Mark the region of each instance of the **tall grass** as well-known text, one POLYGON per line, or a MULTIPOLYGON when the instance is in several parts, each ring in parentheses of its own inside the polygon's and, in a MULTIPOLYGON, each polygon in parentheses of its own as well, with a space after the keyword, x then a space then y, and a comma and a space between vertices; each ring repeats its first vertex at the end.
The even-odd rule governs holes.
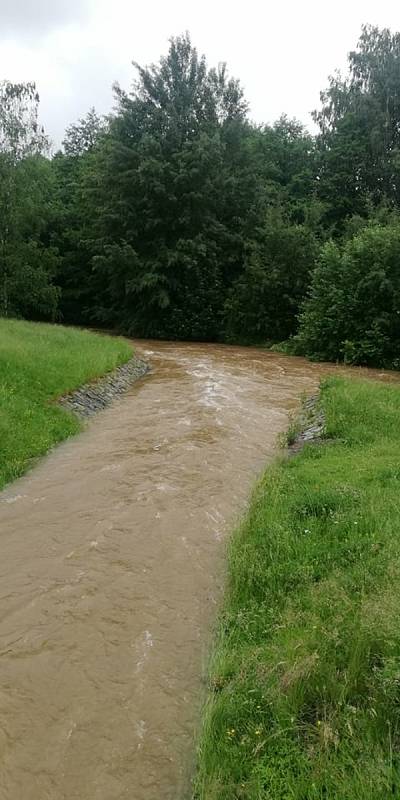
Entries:
POLYGON ((228 582, 211 669, 210 690, 200 742, 195 797, 202 800, 379 800, 400 797, 400 387, 335 378, 324 384, 321 401, 327 416, 327 443, 306 447, 301 454, 268 470, 256 489, 248 515, 234 537, 230 549, 228 582))
POLYGON ((55 326, 12 320, 0 319, 0 487, 22 474, 38 456, 42 455, 53 445, 80 429, 80 422, 70 414, 51 402, 89 380, 96 378, 128 360, 132 352, 127 342, 120 339, 102 336, 83 331, 55 326))

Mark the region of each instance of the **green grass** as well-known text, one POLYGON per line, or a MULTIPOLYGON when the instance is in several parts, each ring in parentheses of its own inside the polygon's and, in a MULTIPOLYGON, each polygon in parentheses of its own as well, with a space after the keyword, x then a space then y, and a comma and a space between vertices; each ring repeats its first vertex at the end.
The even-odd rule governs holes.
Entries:
POLYGON ((210 689, 199 747, 195 798, 214 800, 378 800, 400 797, 400 386, 331 378, 323 387, 321 401, 327 416, 328 443, 306 447, 299 455, 268 470, 255 491, 248 514, 230 545, 228 582, 211 669, 210 689))
POLYGON ((81 425, 77 418, 51 403, 56 398, 113 369, 118 365, 128 360, 132 353, 130 346, 123 340, 58 326, 12 320, 0 319, 0 488, 23 473, 35 459, 48 451, 51 446, 79 430, 81 425))

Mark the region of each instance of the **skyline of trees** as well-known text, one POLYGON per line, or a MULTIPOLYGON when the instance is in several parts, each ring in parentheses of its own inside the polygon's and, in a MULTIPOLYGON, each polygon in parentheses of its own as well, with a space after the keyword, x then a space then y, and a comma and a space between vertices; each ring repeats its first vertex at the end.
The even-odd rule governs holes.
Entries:
POLYGON ((171 39, 168 53, 148 68, 134 63, 136 78, 128 92, 115 84, 115 111, 101 118, 92 107, 86 116, 66 128, 63 149, 51 156, 47 137, 38 122, 39 99, 34 84, 0 84, 0 314, 112 327, 126 334, 152 337, 264 343, 289 340, 288 349, 315 357, 394 366, 399 354, 390 344, 397 329, 400 279, 397 258, 400 194, 400 34, 365 25, 356 50, 350 52, 348 76, 331 76, 314 119, 320 130, 313 136, 302 124, 284 115, 273 125, 256 125, 249 120, 247 103, 239 81, 229 75, 225 64, 212 69, 192 44, 188 34, 171 39), (323 318, 330 313, 320 289, 329 285, 332 308, 345 285, 352 296, 339 302, 341 312, 357 315, 358 324, 340 324, 336 335, 323 318), (365 270, 361 270, 357 247, 363 254, 365 270), (378 258, 384 240, 386 257, 378 258))

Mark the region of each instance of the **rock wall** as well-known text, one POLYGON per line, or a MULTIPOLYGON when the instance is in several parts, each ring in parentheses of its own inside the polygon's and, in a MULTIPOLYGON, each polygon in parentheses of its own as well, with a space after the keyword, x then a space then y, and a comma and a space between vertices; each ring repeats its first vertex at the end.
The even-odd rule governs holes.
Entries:
POLYGON ((143 376, 149 371, 149 367, 147 363, 135 357, 97 381, 84 385, 77 390, 63 397, 59 400, 59 404, 64 408, 77 414, 81 417, 88 417, 107 407, 113 400, 117 396, 122 394, 131 386, 134 381, 143 376))

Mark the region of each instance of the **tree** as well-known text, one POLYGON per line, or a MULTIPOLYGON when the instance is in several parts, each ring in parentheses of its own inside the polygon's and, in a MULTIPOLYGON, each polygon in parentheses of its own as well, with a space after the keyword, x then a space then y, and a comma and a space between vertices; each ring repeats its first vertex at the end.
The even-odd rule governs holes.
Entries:
POLYGON ((96 243, 93 264, 94 315, 97 320, 117 325, 132 333, 153 336, 213 339, 220 337, 226 287, 230 285, 241 269, 246 238, 260 218, 262 188, 257 172, 252 144, 253 133, 245 118, 246 106, 239 83, 228 76, 225 66, 210 70, 186 35, 171 40, 169 53, 157 64, 145 69, 137 65, 138 79, 129 95, 116 86, 117 110, 110 122, 110 130, 98 151, 97 171, 88 187, 97 211, 93 236, 96 243))
POLYGON ((93 151, 98 145, 100 138, 107 128, 106 120, 98 115, 94 107, 92 107, 85 117, 79 119, 77 123, 72 124, 67 127, 63 143, 64 152, 67 157, 72 158, 78 158, 89 152, 93 151))
POLYGON ((262 127, 258 132, 258 163, 263 182, 268 190, 268 205, 282 207, 288 221, 299 224, 305 224, 318 227, 323 208, 317 197, 317 157, 315 140, 296 119, 289 119, 285 114, 274 125, 262 127))
POLYGON ((297 341, 299 350, 319 360, 342 360, 353 363, 400 368, 400 226, 398 222, 388 226, 372 225, 365 227, 342 245, 331 241, 325 245, 312 278, 310 293, 300 318, 300 329, 297 341))
POLYGON ((51 201, 50 195, 52 191, 50 165, 44 156, 48 148, 48 141, 38 122, 38 107, 39 99, 34 84, 13 84, 4 81, 0 86, 0 314, 7 316, 26 313, 32 316, 54 316, 58 299, 58 290, 52 284, 57 258, 56 251, 44 242, 46 235, 46 218, 51 201))
POLYGON ((249 247, 243 272, 232 286, 225 304, 226 326, 226 334, 229 339, 254 342, 282 341, 293 335, 297 329, 297 315, 308 288, 311 272, 318 253, 318 243, 313 233, 307 226, 292 224, 275 212, 269 216, 257 240, 249 247))
POLYGON ((349 76, 344 79, 338 74, 331 76, 328 89, 321 94, 322 108, 313 115, 320 127, 320 135, 318 140, 320 160, 319 196, 328 206, 326 221, 340 230, 346 217, 356 214, 367 217, 371 209, 385 202, 398 206, 400 199, 400 97, 399 93, 400 75, 400 34, 386 30, 364 25, 357 49, 349 54, 349 76))
POLYGON ((8 158, 12 163, 16 163, 25 157, 42 154, 48 150, 49 144, 43 128, 39 125, 38 118, 39 96, 34 83, 26 83, 14 84, 8 81, 1 81, 0 86, 0 153, 8 158))
POLYGON ((52 239, 60 254, 57 276, 57 282, 61 288, 60 309, 61 318, 70 322, 81 324, 87 323, 93 311, 93 301, 91 284, 92 272, 91 260, 94 252, 93 237, 93 220, 97 215, 97 204, 98 200, 96 192, 97 168, 97 152, 107 133, 108 128, 107 121, 92 108, 85 116, 67 128, 63 142, 63 150, 56 153, 52 165, 56 189, 54 197, 57 213, 52 232, 52 239), (89 185, 93 191, 93 204, 89 202, 89 185))

